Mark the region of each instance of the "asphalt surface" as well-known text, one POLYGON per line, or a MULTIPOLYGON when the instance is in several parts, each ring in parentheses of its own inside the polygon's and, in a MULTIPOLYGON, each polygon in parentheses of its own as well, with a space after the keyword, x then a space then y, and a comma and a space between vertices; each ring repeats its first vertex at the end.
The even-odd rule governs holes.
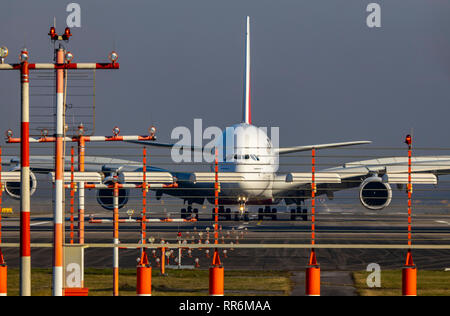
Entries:
MULTIPOLYGON (((293 281, 296 285, 293 295, 302 295, 304 291, 304 271, 309 259, 310 249, 233 249, 231 243, 282 244, 310 244, 311 221, 291 221, 288 214, 280 214, 277 221, 267 220, 259 221, 253 214, 248 221, 220 221, 219 242, 229 244, 226 255, 221 251, 221 259, 227 270, 281 270, 293 272, 293 281)), ((353 211, 335 209, 328 212, 321 210, 316 217, 316 244, 377 244, 386 245, 407 243, 407 215, 404 209, 394 209, 380 213, 372 213, 356 207, 353 211)), ((404 265, 406 250, 388 249, 316 249, 317 258, 322 270, 322 295, 355 295, 350 271, 365 270, 370 263, 377 263, 384 269, 399 269, 404 265)), ((171 243, 177 243, 177 235, 180 231, 183 239, 189 243, 214 242, 213 223, 209 216, 201 213, 200 221, 193 223, 147 223, 147 238, 154 238, 156 243, 163 239, 171 243)), ((450 216, 447 211, 436 210, 432 212, 417 210, 413 217, 413 244, 442 245, 450 245, 450 216)), ((450 250, 429 250, 413 250, 414 261, 419 269, 442 269, 450 267, 450 250)), ((32 243, 52 243, 52 217, 47 211, 32 216, 31 227, 32 243)), ((112 243, 112 224, 90 224, 87 216, 86 221, 86 243, 112 243)), ((112 266, 112 249, 88 248, 85 251, 85 266, 107 268, 112 266)), ((8 243, 19 243, 19 220, 17 216, 3 217, 2 224, 2 241, 8 243)), ((32 267, 52 267, 52 248, 32 248, 32 267)), ((140 225, 134 224, 120 224, 120 240, 122 244, 139 242, 140 234, 140 225)), ((192 266, 196 257, 200 259, 200 268, 207 269, 212 261, 204 249, 192 251, 192 256, 183 250, 182 264, 192 266)), ((120 267, 134 268, 139 254, 137 249, 120 249, 120 267)), ((2 248, 9 267, 19 267, 19 248, 2 248)), ((111 218, 111 213, 99 211, 94 218, 111 218)), ((66 217, 66 242, 70 241, 69 226, 69 218, 66 217)), ((152 251, 147 250, 153 267, 158 266, 152 251)), ((169 264, 176 264, 177 252, 169 260, 169 264)), ((127 218, 123 210, 120 218, 127 218)), ((77 234, 75 230, 75 244, 77 241, 77 234)), ((159 217, 168 216, 161 213, 159 217)))

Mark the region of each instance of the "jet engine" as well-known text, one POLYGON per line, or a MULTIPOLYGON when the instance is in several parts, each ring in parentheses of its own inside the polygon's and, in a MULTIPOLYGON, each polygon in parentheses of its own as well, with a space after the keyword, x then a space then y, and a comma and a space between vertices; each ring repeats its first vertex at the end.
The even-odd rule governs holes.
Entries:
POLYGON ((380 210, 386 207, 391 203, 392 195, 392 191, 391 187, 388 183, 384 183, 381 178, 377 176, 373 176, 366 179, 361 183, 360 188, 360 193, 359 197, 362 204, 365 208, 372 210, 380 210))
MULTIPOLYGON (((105 209, 110 211, 114 210, 114 190, 109 188, 105 189, 97 189, 97 202, 105 209)), ((129 198, 129 189, 119 188, 119 196, 118 205, 119 209, 123 208, 128 202, 129 198)), ((112 185, 118 180, 112 177, 106 177, 104 183, 106 185, 112 185)))
MULTIPOLYGON (((12 198, 18 200, 20 200, 21 196, 21 183, 20 181, 18 182, 6 182, 4 187, 7 194, 12 198)), ((35 193, 37 186, 37 181, 36 177, 34 173, 30 171, 30 195, 32 195, 35 193)), ((18 169, 11 170, 12 172, 16 172, 20 173, 20 168, 18 169)))

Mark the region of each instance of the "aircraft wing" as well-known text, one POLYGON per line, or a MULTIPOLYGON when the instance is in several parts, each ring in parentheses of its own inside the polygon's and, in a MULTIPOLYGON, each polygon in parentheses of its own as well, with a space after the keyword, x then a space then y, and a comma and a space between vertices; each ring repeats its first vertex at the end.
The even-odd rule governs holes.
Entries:
POLYGON ((151 141, 126 141, 124 142, 148 146, 158 147, 167 148, 176 148, 193 151, 203 151, 205 147, 198 147, 190 145, 177 144, 167 143, 162 143, 151 141))
POLYGON ((297 152, 309 151, 313 149, 314 149, 337 148, 364 144, 369 144, 372 142, 370 141, 354 141, 350 142, 331 143, 327 144, 320 144, 301 146, 291 147, 281 148, 275 149, 280 155, 285 154, 297 152))
MULTIPOLYGON (((322 171, 336 173, 343 179, 347 179, 357 177, 363 177, 373 174, 377 174, 382 176, 386 174, 408 174, 408 157, 390 157, 388 158, 382 158, 346 163, 339 167, 329 168, 322 171)), ((420 156, 411 158, 411 169, 412 173, 430 173, 437 176, 440 175, 450 174, 450 156, 420 156)))
MULTIPOLYGON (((93 157, 87 156, 85 159, 85 171, 90 172, 97 172, 117 170, 126 171, 134 171, 137 169, 142 168, 142 162, 133 161, 120 159, 103 157, 93 157)), ((50 156, 30 156, 30 168, 32 172, 45 174, 54 171, 54 158, 50 156)), ((2 166, 6 166, 10 169, 15 169, 20 168, 20 158, 15 156, 2 157, 2 166)), ((66 156, 65 161, 65 170, 70 170, 71 166, 71 156, 66 156)), ((74 156, 74 165, 78 166, 78 158, 74 156)))
MULTIPOLYGON (((164 194, 166 194, 186 200, 188 200, 192 203, 204 204, 205 197, 210 197, 214 195, 214 184, 208 183, 195 183, 192 181, 193 173, 185 172, 174 172, 156 167, 150 166, 146 168, 148 172, 170 172, 177 180, 178 188, 150 189, 155 191, 158 199, 164 194)), ((85 172, 102 172, 107 174, 115 171, 124 172, 142 171, 142 162, 103 157, 87 156, 85 159, 85 172)), ((40 174, 48 174, 54 171, 54 158, 50 156, 30 156, 30 168, 33 173, 40 174)), ((3 156, 2 163, 3 171, 10 170, 19 170, 20 166, 20 158, 16 156, 3 156)), ((66 171, 71 169, 71 157, 66 156, 65 167, 66 171)), ((74 165, 78 166, 78 159, 74 156, 74 165)))
MULTIPOLYGON (((334 192, 346 189, 358 187, 362 184, 364 180, 370 177, 379 177, 383 183, 402 185, 408 184, 408 157, 388 157, 383 158, 351 162, 343 164, 342 166, 324 169, 317 172, 316 176, 322 174, 326 180, 317 182, 317 195, 325 194, 331 199, 334 192)), ((437 184, 440 175, 450 175, 450 156, 419 156, 411 158, 412 183, 421 184, 437 184)), ((289 173, 278 180, 278 196, 294 197, 300 197, 307 200, 310 196, 311 181, 307 178, 308 174, 302 173, 289 173)))

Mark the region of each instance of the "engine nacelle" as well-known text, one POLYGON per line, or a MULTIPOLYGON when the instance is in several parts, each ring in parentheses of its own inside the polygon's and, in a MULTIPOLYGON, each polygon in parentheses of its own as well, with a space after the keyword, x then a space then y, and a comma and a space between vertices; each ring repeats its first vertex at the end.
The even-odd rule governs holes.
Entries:
MULTIPOLYGON (((101 189, 97 190, 97 202, 105 209, 110 211, 114 210, 114 189, 101 189)), ((119 193, 118 208, 120 209, 124 207, 128 203, 129 197, 129 189, 124 189, 119 189, 119 193)), ((117 180, 112 177, 107 177, 104 182, 105 185, 112 185, 117 180)))
POLYGON ((382 178, 376 176, 365 179, 361 184, 360 187, 360 200, 363 206, 368 209, 373 210, 380 210, 386 207, 391 203, 392 197, 392 191, 391 186, 387 183, 383 183, 382 178))
MULTIPOLYGON (((21 183, 20 181, 18 182, 6 182, 5 185, 5 191, 8 195, 9 196, 14 199, 19 200, 21 199, 21 183)), ((32 195, 35 193, 37 186, 37 181, 36 177, 34 173, 30 171, 30 195, 32 195)), ((20 173, 20 169, 14 169, 13 172, 16 172, 20 173)))

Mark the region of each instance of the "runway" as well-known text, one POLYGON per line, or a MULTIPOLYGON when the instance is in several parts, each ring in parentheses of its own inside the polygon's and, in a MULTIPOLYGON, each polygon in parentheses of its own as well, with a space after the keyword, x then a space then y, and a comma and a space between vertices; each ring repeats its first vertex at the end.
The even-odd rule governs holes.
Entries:
MULTIPOLYGON (((310 244, 310 221, 290 221, 288 213, 279 215, 279 220, 275 221, 267 220, 259 221, 254 214, 249 221, 220 221, 219 243, 230 245, 226 255, 220 250, 222 260, 226 269, 279 270, 298 271, 305 269, 309 256, 309 249, 235 249, 235 244, 310 244)), ((351 244, 380 245, 407 244, 407 215, 395 209, 383 213, 369 214, 357 209, 353 212, 336 211, 331 213, 319 213, 316 218, 316 244, 351 244)), ((406 250, 402 249, 317 249, 319 263, 324 271, 344 271, 365 270, 368 264, 377 263, 384 269, 399 269, 404 263, 406 250)), ((190 243, 214 243, 213 226, 209 216, 202 214, 198 222, 190 223, 155 223, 147 224, 147 238, 153 238, 156 244, 162 239, 171 244, 176 244, 178 231, 182 234, 181 240, 190 243)), ((419 212, 413 216, 413 245, 450 245, 450 217, 446 212, 440 213, 419 212)), ((420 269, 442 269, 450 267, 450 249, 420 249, 413 252, 415 262, 420 269)), ((50 214, 40 214, 32 217, 31 231, 32 243, 51 243, 53 226, 50 214)), ((112 224, 89 224, 87 216, 86 221, 86 243, 112 243, 112 224)), ((85 267, 112 267, 112 249, 86 248, 85 253, 85 267)), ((19 218, 4 218, 2 223, 3 241, 9 243, 19 242, 19 218)), ((129 224, 120 224, 120 240, 122 244, 135 244, 139 242, 140 234, 140 227, 138 223, 129 224)), ((32 267, 50 267, 52 262, 52 248, 32 248, 32 267)), ((192 258, 183 250, 182 265, 194 265, 194 258, 200 258, 200 268, 208 268, 211 261, 205 249, 192 251, 192 258)), ((120 267, 135 268, 138 255, 137 249, 120 249, 120 267)), ((3 248, 9 267, 19 267, 19 249, 3 248)), ((99 214, 94 218, 111 218, 111 213, 104 212, 99 214)), ((69 223, 66 217, 66 243, 69 242, 69 223)), ((157 266, 151 250, 147 250, 153 266, 157 266)), ((174 264, 178 254, 176 250, 169 264, 174 264)), ((77 240, 75 231, 75 244, 77 240)))

